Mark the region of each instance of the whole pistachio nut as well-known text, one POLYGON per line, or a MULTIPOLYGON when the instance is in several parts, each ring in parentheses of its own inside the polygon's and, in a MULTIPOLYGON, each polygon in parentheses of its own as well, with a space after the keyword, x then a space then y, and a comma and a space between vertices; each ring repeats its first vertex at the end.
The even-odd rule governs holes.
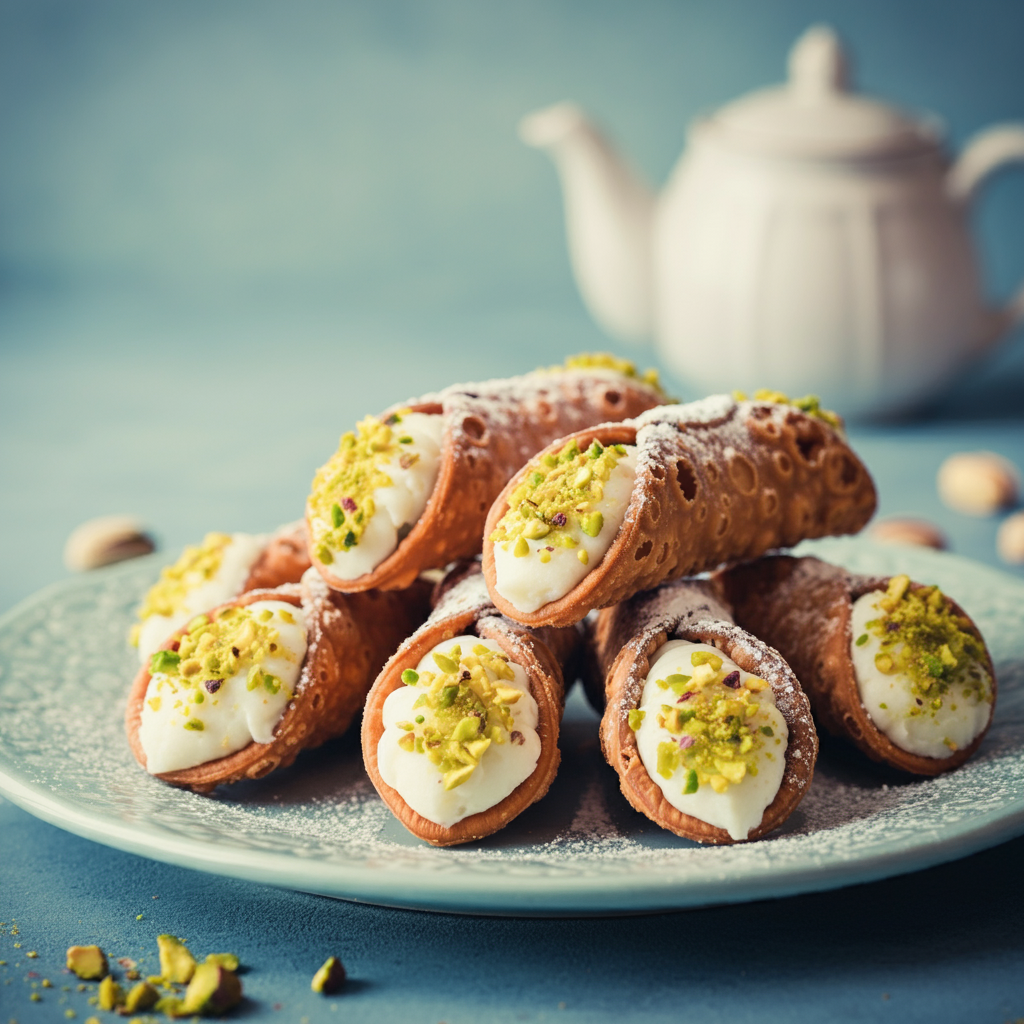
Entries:
POLYGON ((950 456, 942 464, 938 473, 937 484, 940 497, 950 508, 969 515, 987 516, 1016 504, 1020 485, 1020 476, 1015 466, 1002 456, 988 451, 961 452, 950 456))
POLYGON ((1012 564, 1024 564, 1024 512, 1017 512, 1010 516, 1000 525, 997 535, 997 549, 1000 556, 1005 562, 1012 564))
POLYGON ((64 563, 70 571, 84 571, 147 554, 155 549, 154 542, 136 518, 123 515, 111 515, 88 520, 76 528, 68 538, 64 550, 64 563))
POLYGON ((909 518, 890 518, 874 524, 869 532, 872 539, 886 543, 897 543, 928 547, 938 550, 944 550, 947 546, 946 538, 936 526, 924 520, 909 518))

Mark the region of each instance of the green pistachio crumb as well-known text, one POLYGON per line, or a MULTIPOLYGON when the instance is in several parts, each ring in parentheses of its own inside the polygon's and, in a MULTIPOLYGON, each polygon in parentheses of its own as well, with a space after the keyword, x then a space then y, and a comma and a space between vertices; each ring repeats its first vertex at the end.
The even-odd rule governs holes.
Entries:
POLYGON ((686 773, 683 791, 684 794, 693 794, 699 789, 698 776, 696 770, 690 769, 686 773))
POLYGON ((695 667, 705 664, 709 664, 716 673, 721 669, 723 663, 721 657, 709 651, 698 650, 691 653, 691 664, 695 667))
POLYGON ((191 718, 184 723, 184 728, 190 731, 204 731, 204 723, 200 720, 195 718, 191 718))
POLYGON ((170 672, 177 668, 181 660, 180 656, 177 652, 168 650, 159 650, 152 655, 150 659, 150 670, 151 674, 170 672))
POLYGON ((401 677, 402 682, 407 685, 415 685, 419 679, 419 673, 412 669, 407 669, 402 672, 401 677))
POLYGON ((629 711, 628 716, 628 724, 630 729, 635 732, 639 730, 646 714, 644 710, 634 708, 629 711))
POLYGON ((458 664, 449 657, 439 652, 434 652, 432 658, 435 664, 441 672, 450 675, 458 672, 458 664))
POLYGON ((344 524, 345 520, 345 516, 343 511, 338 503, 334 503, 331 507, 331 520, 334 528, 338 528, 344 524))
POLYGON ((857 646, 862 646, 867 643, 869 638, 867 633, 864 633, 857 638, 856 643, 857 646))

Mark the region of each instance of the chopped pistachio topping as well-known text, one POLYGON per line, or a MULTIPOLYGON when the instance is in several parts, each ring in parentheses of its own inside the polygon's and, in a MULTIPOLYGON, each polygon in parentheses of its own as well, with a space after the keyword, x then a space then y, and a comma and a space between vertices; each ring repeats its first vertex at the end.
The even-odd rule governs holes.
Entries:
MULTIPOLYGON (((276 618, 294 623, 294 615, 283 608, 267 616, 268 608, 254 614, 250 608, 232 606, 220 610, 212 620, 208 615, 199 615, 191 621, 180 641, 177 651, 159 650, 150 657, 151 674, 162 674, 175 692, 186 702, 201 704, 218 693, 224 680, 248 669, 246 685, 249 691, 261 689, 276 695, 283 685, 281 680, 261 667, 265 659, 272 656, 294 661, 294 654, 280 642, 280 634, 273 624, 276 618)), ((185 730, 202 731, 205 727, 200 719, 191 717, 184 724, 185 730)), ((154 710, 159 709, 161 697, 155 696, 149 700, 154 710)))
POLYGON ((471 652, 463 652, 460 645, 454 645, 445 655, 435 651, 433 658, 439 673, 420 672, 417 681, 406 683, 423 689, 413 706, 423 712, 412 722, 396 723, 405 731, 398 743, 403 749, 425 755, 442 773, 444 789, 450 790, 468 780, 491 745, 509 742, 514 722, 511 706, 521 698, 522 691, 506 683, 516 678, 507 656, 476 643, 471 652))
POLYGON ((875 604, 881 615, 866 624, 866 628, 879 639, 881 649, 875 657, 875 666, 885 674, 899 673, 909 677, 916 702, 907 715, 914 716, 939 711, 952 681, 965 682, 963 696, 975 694, 978 701, 992 701, 991 679, 984 667, 987 659, 982 641, 974 634, 970 621, 956 613, 950 600, 935 586, 911 589, 909 577, 900 575, 891 578, 887 591, 875 604))
POLYGON ((556 454, 547 454, 534 461, 522 482, 510 495, 509 508, 489 538, 494 542, 503 544, 506 551, 512 544, 514 557, 527 557, 531 550, 527 541, 544 539, 546 546, 573 548, 579 543, 574 535, 576 529, 590 537, 596 537, 604 527, 604 516, 596 507, 603 497, 604 485, 626 450, 624 445, 604 447, 596 440, 583 452, 573 439, 556 454))
POLYGON ((582 353, 566 358, 564 366, 555 366, 548 368, 548 372, 557 372, 567 369, 593 369, 610 370, 630 379, 635 379, 655 390, 661 397, 666 395, 661 386, 657 369, 649 369, 639 374, 636 364, 629 360, 619 358, 607 353, 582 353))
MULTIPOLYGON (((808 395, 795 399, 791 399, 782 392, 769 389, 760 389, 755 391, 753 397, 754 401, 793 406, 810 416, 824 422, 838 432, 843 433, 844 425, 842 418, 835 412, 821 408, 820 399, 814 395, 808 395)), ((733 391, 734 400, 741 401, 747 400, 747 395, 741 391, 733 391)))
MULTIPOLYGON (((770 727, 757 727, 752 720, 762 706, 753 695, 767 688, 765 680, 751 676, 741 685, 738 671, 724 671, 722 658, 708 651, 698 650, 691 653, 692 675, 674 674, 655 681, 658 687, 678 696, 674 704, 662 704, 656 723, 674 737, 658 744, 656 771, 664 778, 672 778, 675 772, 682 770, 683 794, 695 793, 700 785, 709 785, 720 794, 749 776, 758 775, 757 755, 767 738, 774 735, 770 727)), ((630 711, 630 725, 634 730, 633 715, 638 712, 630 711)))
MULTIPOLYGON (((208 533, 200 546, 187 546, 176 563, 162 569, 160 579, 147 593, 138 612, 139 617, 144 620, 153 615, 172 616, 182 610, 189 592, 216 575, 221 566, 225 550, 233 539, 226 533, 208 533)), ((139 635, 132 633, 133 642, 137 644, 139 635)))
POLYGON ((355 429, 342 435, 337 453, 315 474, 308 503, 312 530, 311 549, 319 561, 328 565, 333 562, 333 551, 343 551, 357 545, 375 511, 373 493, 377 488, 390 486, 393 482, 383 468, 397 454, 406 469, 419 457, 412 452, 402 452, 401 445, 412 441, 404 433, 396 434, 392 427, 402 422, 402 413, 395 413, 385 421, 367 415, 355 429))

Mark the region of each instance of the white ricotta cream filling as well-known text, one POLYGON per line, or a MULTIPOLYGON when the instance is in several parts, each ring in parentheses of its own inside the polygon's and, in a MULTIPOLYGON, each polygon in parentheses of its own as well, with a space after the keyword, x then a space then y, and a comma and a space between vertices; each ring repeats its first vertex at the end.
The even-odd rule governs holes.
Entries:
POLYGON ((391 485, 377 488, 373 492, 375 512, 370 518, 358 543, 348 549, 330 547, 334 559, 329 568, 334 575, 345 580, 355 579, 373 570, 397 548, 403 527, 410 527, 419 519, 435 486, 439 470, 444 423, 442 415, 411 412, 403 415, 400 424, 394 429, 412 438, 412 442, 401 446, 401 450, 380 464, 380 469, 392 480, 391 485), (405 454, 418 456, 407 469, 402 467, 400 460, 405 454))
POLYGON ((747 695, 761 705, 756 714, 745 721, 755 732, 766 726, 774 734, 769 737, 761 734, 754 754, 757 774, 748 771, 739 783, 729 784, 725 792, 718 792, 708 783, 699 784, 696 793, 683 793, 687 769, 678 767, 668 779, 658 772, 658 746, 664 742, 679 742, 679 737, 657 723, 663 705, 686 706, 672 690, 659 687, 656 682, 674 674, 692 676, 696 673, 690 658, 695 651, 707 651, 722 658, 722 672, 739 671, 740 687, 752 676, 713 646, 678 640, 668 642, 658 651, 644 684, 639 708, 644 714, 635 738, 645 767, 670 804, 684 813, 728 832, 733 840, 743 840, 761 823, 765 809, 773 802, 783 779, 789 727, 776 707, 771 686, 747 695))
MULTIPOLYGON (((987 678, 986 668, 973 661, 950 682, 938 708, 929 705, 914 694, 910 677, 902 673, 884 674, 876 667, 875 656, 881 652, 881 639, 867 628, 867 623, 885 614, 878 604, 885 591, 867 593, 854 602, 851 619, 851 656, 862 704, 875 726, 899 748, 913 754, 935 758, 949 758, 956 750, 968 745, 984 730, 991 714, 991 703, 978 695, 978 678, 987 678), (859 646, 856 641, 866 637, 859 646)), ((890 648, 891 653, 898 654, 902 645, 890 648)), ((986 685, 983 692, 991 692, 986 685)))
POLYGON ((613 542, 623 522, 633 489, 636 467, 636 446, 626 446, 627 453, 619 459, 604 486, 603 497, 593 505, 603 516, 603 526, 595 538, 585 534, 574 519, 569 531, 577 543, 576 547, 568 548, 550 544, 546 538, 527 540, 530 549, 527 555, 515 556, 515 541, 495 542, 494 551, 497 592, 520 611, 528 614, 563 597, 597 566, 613 542), (543 563, 538 554, 545 550, 551 559, 543 563), (580 551, 587 553, 587 563, 580 561, 580 551))
POLYGON ((259 665, 263 671, 277 677, 281 685, 275 694, 263 687, 247 688, 248 668, 228 677, 212 692, 202 677, 194 684, 162 672, 152 674, 143 705, 139 735, 149 773, 156 774, 193 767, 228 755, 244 748, 251 742, 266 743, 271 741, 274 731, 295 691, 307 646, 306 618, 301 608, 281 601, 258 601, 248 606, 254 616, 268 609, 274 616, 268 621, 279 634, 279 653, 266 657, 259 665), (197 720, 202 723, 202 729, 186 728, 187 723, 197 720), (282 610, 293 622, 282 618, 282 610))
POLYGON ((234 533, 224 549, 220 566, 214 575, 186 593, 183 607, 173 615, 150 615, 141 622, 138 634, 138 647, 140 663, 145 664, 153 652, 178 629, 196 615, 210 610, 238 596, 241 592, 254 564, 263 552, 269 540, 269 536, 234 533))
MULTIPOLYGON (((519 734, 514 743, 509 737, 502 743, 492 743, 484 752, 477 767, 466 781, 452 789, 445 791, 441 771, 424 754, 403 749, 398 742, 405 733, 396 723, 413 721, 420 711, 412 707, 423 691, 423 686, 407 685, 391 693, 383 703, 384 732, 378 744, 378 768, 383 781, 396 790, 411 808, 426 819, 447 828, 467 817, 493 807, 510 794, 534 772, 541 752, 541 742, 537 732, 538 708, 530 692, 528 675, 520 665, 510 661, 514 680, 501 680, 501 684, 520 690, 523 695, 511 707, 514 723, 512 731, 519 734)), ((500 646, 493 641, 471 636, 461 636, 439 644, 419 662, 417 673, 437 672, 433 653, 447 654, 457 644, 465 654, 480 643, 495 652, 501 652, 500 646)), ((488 676, 493 682, 496 677, 488 669, 488 676)))

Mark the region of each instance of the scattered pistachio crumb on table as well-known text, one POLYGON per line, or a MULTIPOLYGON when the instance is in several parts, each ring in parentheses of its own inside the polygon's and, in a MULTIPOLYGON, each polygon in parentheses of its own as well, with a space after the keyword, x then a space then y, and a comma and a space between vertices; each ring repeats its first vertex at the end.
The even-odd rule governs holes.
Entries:
POLYGON ((341 961, 336 956, 330 956, 315 974, 311 982, 312 991, 324 994, 332 994, 339 991, 346 981, 346 971, 341 961))

